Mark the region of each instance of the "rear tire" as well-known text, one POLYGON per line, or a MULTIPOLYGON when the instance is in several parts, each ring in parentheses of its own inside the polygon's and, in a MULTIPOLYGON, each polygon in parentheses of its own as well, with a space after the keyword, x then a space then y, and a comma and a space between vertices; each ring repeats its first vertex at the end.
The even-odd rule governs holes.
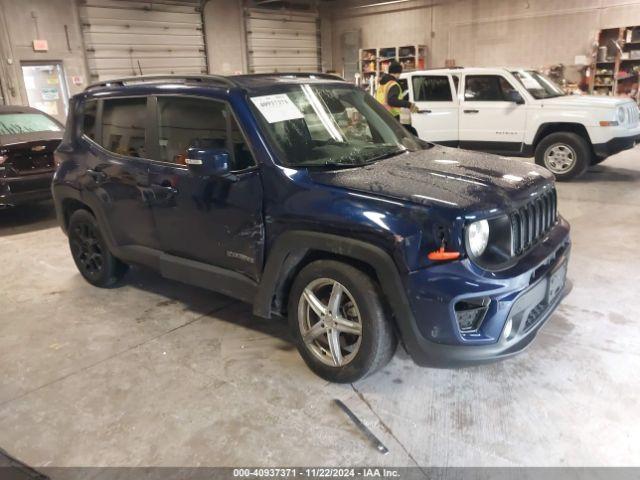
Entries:
POLYGON ((557 132, 544 137, 537 146, 535 152, 535 159, 536 163, 550 170, 555 176, 558 181, 567 181, 578 177, 583 174, 591 163, 593 157, 589 143, 584 138, 577 134, 569 132, 557 132))
POLYGON ((391 324, 386 317, 378 288, 368 275, 348 264, 330 260, 320 260, 307 265, 297 276, 290 291, 288 306, 289 324, 299 352, 310 369, 325 380, 338 383, 351 383, 373 373, 387 364, 394 354, 397 344, 397 339, 391 324))
POLYGON ((74 261, 81 275, 92 285, 103 288, 113 287, 124 276, 129 266, 113 256, 109 250, 95 218, 88 210, 80 209, 73 213, 69 221, 68 232, 69 244, 74 261))

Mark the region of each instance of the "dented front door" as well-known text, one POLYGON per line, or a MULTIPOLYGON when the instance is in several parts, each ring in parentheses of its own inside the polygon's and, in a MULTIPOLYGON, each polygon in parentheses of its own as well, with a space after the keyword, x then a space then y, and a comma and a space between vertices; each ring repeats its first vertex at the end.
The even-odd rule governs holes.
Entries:
POLYGON ((153 190, 149 197, 162 249, 166 253, 236 271, 258 280, 261 269, 264 243, 264 228, 262 214, 262 186, 259 169, 253 169, 236 175, 231 179, 220 177, 203 177, 194 175, 185 167, 154 164, 151 168, 150 180, 153 190))

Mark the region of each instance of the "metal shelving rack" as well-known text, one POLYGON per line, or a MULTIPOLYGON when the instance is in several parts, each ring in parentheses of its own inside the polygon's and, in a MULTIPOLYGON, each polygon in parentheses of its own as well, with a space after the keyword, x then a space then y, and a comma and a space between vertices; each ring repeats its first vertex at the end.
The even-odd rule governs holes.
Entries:
POLYGON ((359 49, 359 67, 360 79, 359 84, 373 93, 382 74, 387 72, 389 64, 393 61, 399 61, 403 66, 404 71, 409 71, 423 69, 426 67, 426 46, 422 45, 408 45, 404 46, 369 48, 359 49))
POLYGON ((589 93, 599 95, 631 95, 636 101, 640 103, 640 90, 638 83, 640 76, 640 26, 628 26, 626 27, 614 28, 601 30, 596 37, 596 45, 592 54, 591 73, 589 80, 589 93), (633 91, 635 83, 635 93, 633 91))

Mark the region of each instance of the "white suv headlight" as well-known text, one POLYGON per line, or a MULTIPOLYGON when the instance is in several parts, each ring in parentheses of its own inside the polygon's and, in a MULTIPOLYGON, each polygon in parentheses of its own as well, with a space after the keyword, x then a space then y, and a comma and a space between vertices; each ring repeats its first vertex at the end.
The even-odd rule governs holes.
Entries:
POLYGON ((620 125, 624 124, 626 120, 626 110, 622 107, 618 107, 616 116, 619 124, 620 125))
POLYGON ((470 252, 474 257, 478 257, 483 254, 488 244, 490 229, 489 224, 487 220, 481 220, 469 224, 466 230, 467 234, 467 240, 470 252))

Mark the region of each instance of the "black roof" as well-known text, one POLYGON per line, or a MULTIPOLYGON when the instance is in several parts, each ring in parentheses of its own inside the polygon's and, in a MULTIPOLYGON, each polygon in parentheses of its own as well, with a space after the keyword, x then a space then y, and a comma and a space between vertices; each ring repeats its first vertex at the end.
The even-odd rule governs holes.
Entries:
POLYGON ((86 89, 86 91, 117 86, 131 86, 150 85, 168 83, 181 83, 195 85, 230 88, 236 87, 249 91, 262 89, 279 85, 308 83, 312 82, 343 81, 343 79, 334 75, 319 73, 309 73, 294 72, 290 73, 279 73, 257 74, 227 76, 213 75, 147 75, 107 80, 90 85, 86 89))

